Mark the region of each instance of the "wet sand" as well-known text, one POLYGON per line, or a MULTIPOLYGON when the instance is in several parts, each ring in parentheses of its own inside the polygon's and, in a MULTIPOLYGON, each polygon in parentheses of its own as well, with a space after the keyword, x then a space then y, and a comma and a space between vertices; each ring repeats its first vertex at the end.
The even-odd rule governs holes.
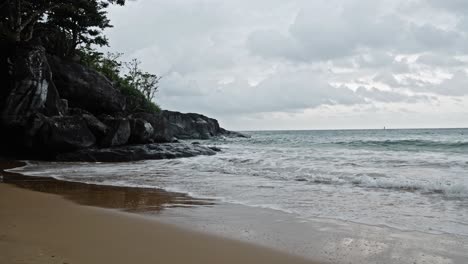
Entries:
POLYGON ((185 206, 198 205, 209 206, 210 201, 199 201, 183 195, 148 189, 108 187, 65 182, 47 178, 32 178, 10 173, 2 173, 4 181, 9 183, 0 183, 0 264, 31 263, 69 263, 191 263, 312 263, 314 262, 259 246, 183 229, 134 214, 86 206, 91 205, 131 211, 142 211, 157 212, 168 206, 185 206), (84 205, 78 205, 58 195, 52 194, 59 194, 84 205))
POLYGON ((1 176, 6 184, 0 184, 0 263, 200 263, 307 263, 307 261, 281 252, 325 263, 432 264, 466 264, 468 259, 468 241, 466 237, 447 234, 432 234, 394 229, 383 226, 372 226, 331 219, 303 219, 280 211, 246 206, 207 199, 196 199, 184 194, 149 188, 119 187, 68 182, 45 177, 32 177, 4 171, 1 176))

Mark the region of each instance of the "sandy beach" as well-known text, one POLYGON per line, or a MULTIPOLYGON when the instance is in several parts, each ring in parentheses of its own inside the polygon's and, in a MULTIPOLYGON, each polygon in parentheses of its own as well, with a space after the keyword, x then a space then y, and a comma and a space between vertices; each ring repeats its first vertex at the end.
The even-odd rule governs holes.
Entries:
POLYGON ((4 264, 25 263, 69 263, 232 263, 314 263, 307 260, 265 248, 249 244, 185 230, 134 214, 119 212, 111 210, 79 205, 56 195, 32 191, 1 183, 0 190, 0 263, 4 264))
MULTIPOLYGON (((440 264, 466 264, 468 248, 465 237, 446 234, 432 234, 420 232, 399 230, 383 226, 375 226, 323 218, 305 219, 276 210, 233 204, 210 198, 196 198, 187 194, 152 188, 102 185, 68 181, 47 177, 47 173, 37 176, 27 176, 36 169, 45 170, 36 163, 7 172, 0 170, 0 229, 0 263, 195 263, 312 263, 319 263, 440 264)), ((21 164, 2 162, 0 166, 7 169, 21 164)), ((57 168, 60 164, 43 164, 57 168)), ((106 177, 98 173, 96 177, 106 177)))

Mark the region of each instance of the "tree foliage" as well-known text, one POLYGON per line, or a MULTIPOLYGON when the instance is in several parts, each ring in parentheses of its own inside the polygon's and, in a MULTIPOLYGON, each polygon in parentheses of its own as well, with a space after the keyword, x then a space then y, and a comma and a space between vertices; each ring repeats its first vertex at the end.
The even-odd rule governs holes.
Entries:
POLYGON ((144 71, 140 67, 141 62, 135 59, 134 59, 129 62, 120 62, 121 53, 108 53, 104 54, 94 50, 87 46, 79 50, 79 53, 83 64, 96 70, 104 75, 112 82, 114 86, 119 88, 124 94, 131 98, 132 102, 128 102, 129 106, 131 112, 137 112, 141 111, 146 112, 157 112, 161 110, 153 101, 158 88, 158 84, 161 77, 144 71))
POLYGON ((56 55, 62 58, 75 58, 83 64, 100 72, 125 94, 132 99, 133 111, 158 111, 159 107, 152 102, 158 87, 160 77, 141 70, 139 61, 135 60, 125 63, 120 62, 121 54, 115 53, 103 54, 92 47, 108 45, 108 41, 103 32, 106 28, 112 27, 107 16, 106 8, 111 4, 125 5, 125 0, 0 0, 0 40, 15 44, 26 43, 33 39, 38 39, 49 53, 56 55))
POLYGON ((138 90, 145 96, 147 100, 153 100, 156 93, 159 87, 158 85, 160 80, 162 77, 147 72, 143 72, 140 67, 141 63, 138 59, 134 59, 129 62, 125 63, 127 69, 127 73, 125 76, 125 78, 130 85, 138 90))
POLYGON ((105 8, 112 4, 124 5, 125 0, 1 0, 0 5, 0 33, 4 39, 14 42, 26 42, 35 36, 42 37, 49 46, 45 46, 56 53, 63 56, 72 55, 79 45, 92 44, 102 46, 108 44, 107 40, 101 31, 111 26, 105 8))

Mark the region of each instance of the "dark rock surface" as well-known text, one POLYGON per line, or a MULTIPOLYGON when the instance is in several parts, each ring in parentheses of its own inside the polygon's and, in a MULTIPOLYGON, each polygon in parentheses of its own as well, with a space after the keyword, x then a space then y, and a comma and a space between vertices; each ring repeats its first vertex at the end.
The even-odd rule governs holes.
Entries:
POLYGON ((217 135, 221 132, 220 127, 217 121, 202 115, 198 114, 191 113, 185 114, 178 112, 164 110, 162 114, 168 123, 169 134, 174 136, 180 139, 208 139, 217 135))
POLYGON ((79 116, 58 116, 49 118, 44 116, 44 123, 36 136, 39 142, 40 147, 47 148, 47 151, 55 153, 80 149, 88 148, 92 146, 96 143, 96 139, 92 132, 89 129, 83 117, 79 116))
POLYGON ((85 113, 82 116, 86 123, 88 127, 95 136, 99 142, 109 133, 109 127, 102 122, 97 118, 91 114, 85 113))
POLYGON ((214 137, 220 136, 237 137, 247 137, 247 136, 237 132, 228 131, 220 127, 219 123, 216 119, 210 118, 200 114, 192 113, 183 113, 171 111, 163 110, 162 115, 166 121, 167 131, 168 135, 181 139, 208 139, 214 137))
POLYGON ((251 136, 240 132, 234 131, 224 130, 226 129, 221 128, 221 130, 220 134, 223 136, 233 138, 250 138, 251 136))
POLYGON ((131 134, 130 137, 129 142, 132 144, 139 144, 152 143, 153 139, 154 131, 153 127, 150 123, 143 119, 130 119, 131 134))
POLYGON ((60 59, 54 56, 48 56, 49 61, 53 74, 53 80, 61 97, 68 100, 69 107, 74 107, 81 108, 97 115, 104 113, 107 114, 113 114, 125 111, 125 98, 117 88, 113 87, 112 83, 102 75, 77 63, 60 59))
POLYGON ((98 162, 118 162, 133 161, 149 159, 169 159, 185 157, 190 157, 200 155, 215 155, 215 151, 207 147, 200 146, 183 143, 162 143, 158 144, 132 145, 112 148, 96 149, 87 149, 69 153, 61 154, 57 156, 57 160, 62 161, 75 161, 98 162))
POLYGON ((129 120, 125 118, 106 117, 101 120, 106 124, 109 129, 107 134, 101 142, 101 147, 109 147, 125 145, 128 141, 130 137, 131 133, 131 129, 129 120))
POLYGON ((137 113, 130 116, 133 118, 137 118, 142 119, 150 123, 154 129, 153 134, 153 141, 157 143, 165 143, 172 142, 174 137, 170 132, 168 128, 168 124, 167 120, 163 115, 162 113, 137 113))
POLYGON ((14 57, 6 58, 10 61, 12 70, 8 80, 2 80, 2 82, 7 82, 2 85, 2 89, 7 90, 1 113, 1 123, 6 126, 13 125, 25 125, 21 123, 30 116, 36 113, 42 113, 48 115, 60 115, 64 113, 64 102, 60 98, 53 81, 49 65, 46 57, 44 48, 37 46, 32 47, 18 48, 14 57), (6 85, 11 80, 11 86, 6 85))
POLYGON ((54 159, 58 157, 62 160, 107 161, 124 161, 184 157, 199 155, 213 155, 220 148, 180 143, 177 139, 207 139, 220 136, 237 137, 245 135, 221 129, 217 120, 198 114, 190 113, 186 114, 170 111, 163 111, 156 113, 137 112, 142 102, 132 101, 100 73, 74 62, 47 55, 44 48, 39 45, 31 44, 20 46, 16 44, 6 44, 0 39, 0 75, 3 83, 0 92, 0 155, 6 155, 19 159, 54 159), (130 144, 148 144, 146 145, 128 145, 130 144), (175 144, 164 144, 170 142, 175 144))

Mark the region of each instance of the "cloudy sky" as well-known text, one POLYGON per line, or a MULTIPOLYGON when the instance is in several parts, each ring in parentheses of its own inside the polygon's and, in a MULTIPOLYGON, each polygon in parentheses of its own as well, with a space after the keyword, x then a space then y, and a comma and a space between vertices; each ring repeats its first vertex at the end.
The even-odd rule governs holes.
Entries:
POLYGON ((128 3, 125 7, 112 7, 108 12, 115 27, 107 31, 112 50, 125 53, 124 59, 139 58, 144 69, 164 76, 156 100, 163 108, 185 112, 198 112, 218 119, 225 128, 239 130, 276 129, 328 129, 351 128, 468 127, 468 0, 207 0, 139 0, 128 3))

